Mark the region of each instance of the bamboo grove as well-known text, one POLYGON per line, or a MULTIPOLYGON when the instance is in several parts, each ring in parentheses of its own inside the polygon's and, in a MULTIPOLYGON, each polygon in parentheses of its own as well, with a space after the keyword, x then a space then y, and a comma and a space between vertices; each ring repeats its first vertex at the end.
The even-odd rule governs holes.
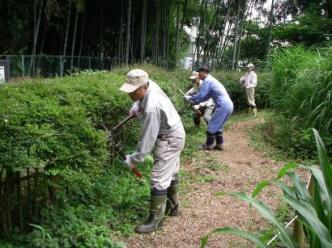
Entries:
MULTIPOLYGON (((41 54, 71 56, 91 56, 103 58, 114 58, 123 63, 142 62, 152 62, 166 66, 175 66, 187 50, 190 42, 194 48, 194 59, 197 64, 206 63, 234 69, 250 60, 257 64, 262 63, 271 50, 295 42, 300 42, 308 46, 329 40, 331 27, 331 2, 323 0, 319 1, 308 1, 274 0, 268 5, 266 0, 241 0, 237 1, 227 0, 131 0, 120 1, 92 0, 8 0, 0 2, 0 13, 3 19, 0 28, 0 55, 15 54, 36 55, 41 54), (196 38, 194 42, 183 27, 191 28, 196 38), (305 24, 305 28, 301 27, 296 23, 305 24)), ((30 63, 32 67, 36 62, 32 59, 30 63)))

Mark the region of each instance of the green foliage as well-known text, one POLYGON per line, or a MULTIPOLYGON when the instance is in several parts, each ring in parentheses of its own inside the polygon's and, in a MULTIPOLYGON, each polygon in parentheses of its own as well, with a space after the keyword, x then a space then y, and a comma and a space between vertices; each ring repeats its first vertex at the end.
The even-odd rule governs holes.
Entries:
POLYGON ((0 127, 2 131, 0 135, 0 163, 8 170, 18 171, 24 168, 38 168, 44 171, 46 175, 62 177, 59 183, 68 189, 75 191, 88 189, 92 183, 88 176, 100 173, 102 166, 106 163, 108 154, 105 131, 101 129, 101 122, 110 127, 126 114, 130 101, 123 95, 117 93, 117 89, 111 81, 122 81, 120 77, 111 77, 105 73, 95 73, 86 77, 78 76, 18 84, 14 85, 8 85, 0 91, 0 114, 1 118, 0 127))
POLYGON ((329 34, 332 27, 332 19, 330 18, 320 16, 316 13, 315 13, 309 11, 298 16, 288 23, 283 23, 275 27, 273 31, 273 37, 278 40, 285 42, 289 42, 292 44, 302 44, 306 46, 321 45, 328 40, 329 34))
MULTIPOLYGON (((124 149, 119 153, 112 154, 112 167, 108 161, 109 151, 107 144, 107 134, 102 125, 109 129, 125 117, 132 103, 129 97, 118 90, 128 70, 116 69, 113 73, 86 71, 64 78, 28 80, 17 84, 9 84, 0 90, 1 105, 0 110, 0 124, 3 131, 0 135, 0 155, 1 166, 5 166, 6 170, 23 171, 27 168, 39 168, 43 176, 37 188, 37 194, 41 197, 37 207, 42 211, 38 217, 30 226, 32 233, 23 235, 15 231, 0 243, 5 247, 120 247, 121 245, 111 240, 114 233, 131 234, 135 224, 142 221, 147 215, 150 185, 147 181, 150 173, 152 162, 151 156, 148 156, 145 163, 139 166, 144 179, 138 180, 132 172, 123 168, 121 155, 133 150, 138 138, 138 128, 134 121, 129 125, 124 126, 119 136, 123 137, 124 149), (56 191, 56 203, 52 205, 47 201, 47 186, 55 187, 56 191)), ((178 91, 178 86, 183 89, 191 84, 187 78, 190 73, 186 71, 171 73, 152 66, 136 66, 148 71, 152 79, 162 87, 179 109, 185 113, 190 109, 178 91)))
POLYGON ((329 48, 319 51, 306 50, 300 46, 292 49, 287 49, 275 55, 273 61, 273 75, 272 94, 273 102, 289 117, 299 120, 303 127, 315 127, 321 132, 328 132, 332 130, 332 108, 330 96, 332 91, 331 84, 332 76, 331 72, 332 62, 332 49, 329 48))
MULTIPOLYGON (((320 163, 319 168, 316 166, 301 166, 301 168, 311 172, 312 182, 309 188, 292 169, 296 166, 293 164, 286 165, 279 173, 278 178, 268 182, 264 181, 257 186, 253 194, 257 195, 265 186, 272 183, 278 185, 283 191, 283 195, 282 200, 295 210, 298 216, 300 223, 304 226, 306 240, 310 247, 316 248, 321 247, 331 247, 332 243, 332 194, 331 190, 332 182, 332 165, 328 158, 327 152, 318 132, 314 129, 314 134, 320 163), (292 183, 290 187, 281 180, 282 175, 287 175, 292 183)), ((257 209, 260 214, 275 226, 278 231, 278 237, 285 247, 297 247, 298 244, 294 241, 295 237, 283 227, 283 223, 278 220, 268 206, 258 200, 243 193, 234 193, 233 195, 249 203, 257 209)), ((201 243, 201 247, 205 247, 209 236, 214 233, 229 233, 244 237, 250 240, 260 247, 267 247, 257 235, 240 230, 226 227, 214 230, 212 233, 202 239, 201 243)))
POLYGON ((276 117, 273 121, 266 123, 266 137, 269 137, 279 147, 301 157, 311 157, 315 156, 314 139, 310 128, 314 127, 318 130, 326 144, 328 150, 332 152, 332 141, 330 135, 332 128, 332 103, 331 99, 332 85, 331 83, 332 49, 328 47, 324 49, 316 50, 306 49, 298 46, 293 48, 285 49, 275 54, 272 59, 272 67, 273 77, 270 95, 271 104, 282 116, 276 117))

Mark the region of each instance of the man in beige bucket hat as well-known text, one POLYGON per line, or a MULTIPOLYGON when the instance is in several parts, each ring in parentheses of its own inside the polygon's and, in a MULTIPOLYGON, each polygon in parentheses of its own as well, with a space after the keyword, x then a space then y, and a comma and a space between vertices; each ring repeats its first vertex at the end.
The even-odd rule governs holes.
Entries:
POLYGON ((251 63, 249 63, 246 67, 247 72, 245 74, 240 80, 240 82, 244 87, 246 92, 248 108, 248 113, 252 112, 255 117, 257 114, 257 110, 255 100, 255 88, 257 85, 257 75, 254 70, 255 70, 255 66, 251 63))
POLYGON ((153 150, 154 159, 151 177, 151 197, 150 214, 148 220, 143 224, 136 227, 135 231, 139 233, 147 233, 155 231, 159 228, 165 212, 173 216, 178 214, 179 201, 178 198, 180 154, 184 146, 185 138, 185 132, 180 117, 169 98, 167 96, 156 83, 149 79, 148 75, 144 70, 138 69, 134 69, 127 73, 126 82, 121 86, 120 90, 129 94, 134 103, 129 113, 138 117, 142 124, 141 136, 135 152, 129 155, 126 155, 125 166, 132 170, 133 165, 143 162, 146 155, 153 150))

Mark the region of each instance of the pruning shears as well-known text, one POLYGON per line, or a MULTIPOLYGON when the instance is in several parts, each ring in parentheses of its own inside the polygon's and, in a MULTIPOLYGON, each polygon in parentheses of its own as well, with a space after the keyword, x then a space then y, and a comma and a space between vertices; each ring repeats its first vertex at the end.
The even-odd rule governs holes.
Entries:
MULTIPOLYGON (((124 124, 136 116, 133 114, 131 114, 115 126, 112 129, 109 133, 110 133, 109 138, 109 142, 112 144, 114 144, 115 139, 115 135, 118 129, 124 125, 124 124)), ((135 165, 133 165, 131 170, 132 170, 135 175, 139 178, 143 177, 142 176, 142 173, 139 171, 135 165)), ((108 130, 104 125, 103 125, 106 130, 108 130)))

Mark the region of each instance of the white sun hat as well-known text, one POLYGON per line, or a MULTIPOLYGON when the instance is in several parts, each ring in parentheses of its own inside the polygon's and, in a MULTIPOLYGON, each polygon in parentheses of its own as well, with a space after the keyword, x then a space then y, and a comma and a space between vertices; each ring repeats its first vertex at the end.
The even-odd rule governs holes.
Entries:
POLYGON ((256 67, 251 63, 250 63, 245 67, 247 68, 251 68, 252 69, 256 67))
POLYGON ((195 71, 193 71, 191 76, 188 78, 192 80, 198 78, 199 73, 195 71))
POLYGON ((131 93, 133 92, 143 85, 148 83, 149 79, 148 73, 141 69, 134 69, 130 71, 129 71, 126 76, 126 82, 121 86, 120 90, 127 93, 131 93))

